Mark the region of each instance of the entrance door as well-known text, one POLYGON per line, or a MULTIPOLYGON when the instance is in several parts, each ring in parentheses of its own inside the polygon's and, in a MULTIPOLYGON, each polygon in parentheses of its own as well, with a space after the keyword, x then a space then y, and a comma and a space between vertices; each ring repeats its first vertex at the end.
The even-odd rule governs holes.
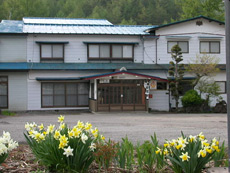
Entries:
POLYGON ((132 84, 98 84, 98 111, 145 111, 146 109, 145 99, 144 88, 142 85, 132 84))

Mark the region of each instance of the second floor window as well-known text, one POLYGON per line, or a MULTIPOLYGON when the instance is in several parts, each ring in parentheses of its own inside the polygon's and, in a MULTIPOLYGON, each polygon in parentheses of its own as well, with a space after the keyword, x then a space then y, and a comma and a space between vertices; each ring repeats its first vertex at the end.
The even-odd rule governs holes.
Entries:
POLYGON ((132 45, 114 44, 88 44, 88 59, 91 60, 133 60, 134 53, 133 52, 134 46, 132 45))
POLYGON ((204 53, 219 54, 220 52, 220 42, 218 41, 201 41, 200 44, 200 53, 204 53))
POLYGON ((45 60, 50 61, 48 60, 55 61, 64 61, 64 44, 41 44, 40 47, 40 57, 42 61, 47 61, 45 60))
POLYGON ((181 49, 181 52, 184 53, 189 53, 189 45, 188 41, 168 41, 168 53, 171 53, 171 50, 174 45, 178 45, 181 49))

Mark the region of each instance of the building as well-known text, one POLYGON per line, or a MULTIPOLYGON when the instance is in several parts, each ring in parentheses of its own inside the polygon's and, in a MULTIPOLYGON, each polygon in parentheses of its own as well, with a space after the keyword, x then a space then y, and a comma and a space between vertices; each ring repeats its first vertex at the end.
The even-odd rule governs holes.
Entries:
MULTIPOLYGON (((173 108, 174 102, 168 91, 168 65, 171 58, 170 50, 173 45, 178 44, 182 49, 185 64, 197 55, 201 55, 205 52, 216 56, 220 58, 221 71, 215 76, 215 80, 219 83, 223 92, 223 98, 226 99, 225 50, 225 23, 202 16, 199 16, 194 18, 164 25, 156 26, 134 26, 114 25, 108 21, 103 19, 73 19, 51 18, 25 18, 21 21, 3 20, 0 25, 0 109, 7 109, 11 111, 30 110, 54 110, 77 109, 89 109, 93 111, 144 111, 150 109, 162 111, 168 111, 171 105, 173 108)), ((186 79, 190 79, 192 75, 188 74, 185 77, 185 91, 187 86, 186 79)))

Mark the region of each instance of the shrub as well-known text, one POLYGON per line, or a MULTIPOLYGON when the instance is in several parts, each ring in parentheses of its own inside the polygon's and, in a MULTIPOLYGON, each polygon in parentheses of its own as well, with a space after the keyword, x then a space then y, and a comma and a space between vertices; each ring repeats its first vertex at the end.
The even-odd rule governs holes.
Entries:
POLYGON ((202 171, 202 170, 208 162, 212 160, 213 157, 216 152, 220 152, 219 146, 219 142, 214 138, 210 143, 208 141, 202 133, 196 136, 191 136, 187 137, 182 134, 182 136, 175 140, 175 139, 168 141, 164 144, 168 152, 167 153, 167 158, 170 160, 171 164, 170 166, 174 172, 179 173, 183 172, 188 173, 198 173, 202 171))
POLYGON ((200 105, 204 102, 203 101, 201 97, 197 92, 198 91, 192 90, 190 90, 186 92, 184 96, 183 96, 181 100, 182 102, 183 107, 191 107, 200 105))
POLYGON ((12 140, 9 132, 7 132, 3 131, 3 135, 0 138, 0 164, 3 163, 8 156, 9 152, 14 149, 18 146, 18 143, 17 142, 12 140))
MULTIPOLYGON (((94 160, 94 156, 93 154, 96 148, 96 144, 101 137, 98 132, 97 128, 93 129, 90 123, 83 124, 85 123, 78 121, 77 125, 72 128, 68 128, 64 121, 64 117, 60 115, 58 122, 60 123, 59 127, 55 129, 55 125, 49 125, 45 131, 45 129, 42 123, 39 127, 34 123, 29 124, 28 122, 25 126, 27 133, 24 133, 26 139, 33 152, 37 159, 41 161, 42 164, 48 167, 51 171, 64 172, 87 172, 88 168, 94 160)), ((101 139, 104 139, 103 135, 101 139)))

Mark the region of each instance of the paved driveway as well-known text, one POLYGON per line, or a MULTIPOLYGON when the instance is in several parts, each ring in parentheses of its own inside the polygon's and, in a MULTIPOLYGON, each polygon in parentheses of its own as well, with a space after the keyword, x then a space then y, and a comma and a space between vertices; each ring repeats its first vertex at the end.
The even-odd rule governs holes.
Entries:
MULTIPOLYGON (((164 139, 168 139, 177 138, 182 130, 186 135, 195 135, 201 132, 203 132, 208 139, 215 137, 219 137, 223 140, 227 141, 227 114, 174 114, 142 113, 133 112, 125 113, 79 113, 69 112, 67 113, 60 113, 65 115, 65 122, 72 127, 79 120, 86 122, 90 122, 99 129, 102 134, 104 134, 107 139, 110 138, 114 140, 119 140, 127 135, 133 142, 149 140, 151 135, 153 135, 156 131, 157 136, 161 143, 163 143, 164 139)), ((14 139, 20 142, 26 142, 23 135, 24 129, 24 124, 27 122, 35 122, 38 124, 43 123, 46 125, 57 123, 57 118, 59 115, 59 113, 25 113, 23 114, 19 114, 13 117, 4 116, 0 116, 0 134, 4 130, 9 131, 14 139)))

